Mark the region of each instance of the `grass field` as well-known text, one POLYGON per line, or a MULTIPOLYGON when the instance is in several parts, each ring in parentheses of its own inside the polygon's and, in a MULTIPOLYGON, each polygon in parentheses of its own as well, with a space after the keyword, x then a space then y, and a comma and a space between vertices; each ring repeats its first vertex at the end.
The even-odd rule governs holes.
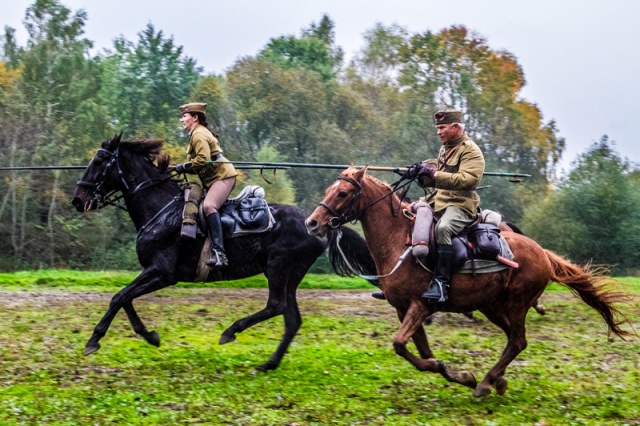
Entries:
MULTIPOLYGON (((282 318, 275 318, 243 332, 233 344, 217 345, 221 332, 237 319, 263 308, 267 295, 263 278, 204 287, 184 284, 139 299, 135 306, 148 327, 161 333, 161 348, 150 346, 132 332, 125 313, 118 314, 102 344, 102 349, 89 357, 82 356, 84 345, 107 307, 111 296, 136 275, 128 272, 102 272, 40 271, 0 275, 0 425, 30 424, 83 425, 219 424, 248 425, 444 425, 603 425, 640 425, 640 339, 608 341, 606 328, 594 310, 555 284, 541 298, 548 312, 544 317, 531 310, 527 319, 529 347, 506 370, 510 388, 505 395, 475 399, 470 389, 449 383, 439 375, 419 372, 394 353, 390 342, 399 325, 392 307, 369 296, 371 287, 362 280, 309 274, 298 293, 304 325, 278 370, 255 374, 254 367, 266 361, 275 349, 283 331, 282 318)), ((506 342, 502 333, 477 312, 474 321, 456 314, 439 314, 426 330, 437 358, 473 372, 479 380, 496 361, 506 342)), ((619 307, 637 328, 640 324, 640 278, 622 278, 636 297, 634 301, 619 307)))

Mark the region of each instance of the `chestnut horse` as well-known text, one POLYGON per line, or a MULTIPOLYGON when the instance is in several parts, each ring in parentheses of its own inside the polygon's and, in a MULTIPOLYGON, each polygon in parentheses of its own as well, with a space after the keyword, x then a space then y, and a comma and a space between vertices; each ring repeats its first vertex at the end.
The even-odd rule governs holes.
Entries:
MULTIPOLYGON (((490 394, 492 385, 498 394, 504 394, 508 385, 504 376, 506 368, 527 345, 525 334, 525 316, 550 282, 555 281, 567 286, 586 303, 597 311, 611 330, 620 337, 633 334, 620 328, 620 324, 625 321, 623 315, 611 304, 628 300, 626 293, 610 287, 618 282, 591 270, 571 264, 552 252, 544 249, 531 239, 515 232, 502 231, 501 235, 506 239, 519 265, 517 269, 508 268, 499 272, 483 274, 454 274, 451 285, 449 301, 432 305, 421 299, 421 294, 426 290, 432 274, 417 264, 409 255, 393 273, 380 280, 387 300, 396 310, 402 324, 393 341, 395 352, 407 360, 419 370, 439 373, 450 382, 455 382, 474 389, 474 396, 479 397, 490 394), (423 326, 424 320, 437 311, 463 313, 478 310, 506 333, 508 342, 499 360, 478 384, 472 372, 455 370, 434 357, 423 326), (412 338, 421 357, 416 356, 407 349, 408 340, 412 338)), ((359 220, 379 274, 389 274, 407 248, 405 244, 411 231, 411 221, 402 214, 396 214, 402 209, 408 209, 409 205, 400 201, 390 186, 366 174, 367 167, 358 170, 350 166, 327 190, 323 201, 306 220, 307 231, 312 235, 322 236, 348 222, 359 220)))

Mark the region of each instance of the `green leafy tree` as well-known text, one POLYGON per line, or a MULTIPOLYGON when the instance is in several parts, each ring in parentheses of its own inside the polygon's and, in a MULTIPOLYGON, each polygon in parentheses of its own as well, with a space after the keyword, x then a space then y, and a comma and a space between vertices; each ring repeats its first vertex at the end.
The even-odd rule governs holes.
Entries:
MULTIPOLYGON (((19 70, 20 76, 12 90, 12 101, 2 104, 2 117, 11 118, 12 123, 3 123, 4 144, 10 147, 8 161, 13 165, 23 166, 49 164, 53 161, 72 164, 84 157, 85 144, 104 128, 106 121, 95 101, 100 82, 97 62, 89 57, 90 41, 82 37, 86 15, 82 10, 74 13, 54 0, 38 0, 27 9, 24 23, 28 33, 26 46, 17 46, 14 30, 6 27, 3 48, 3 54, 10 69, 19 70)), ((13 174, 8 184, 8 198, 2 213, 11 217, 11 224, 8 231, 9 252, 13 253, 14 265, 27 264, 37 259, 49 265, 62 261, 65 240, 60 226, 68 212, 58 207, 69 202, 66 190, 72 181, 67 174, 45 172, 13 174)))
POLYGON ((118 130, 123 130, 132 137, 157 137, 174 142, 181 137, 179 128, 177 108, 186 101, 193 88, 200 79, 201 68, 197 66, 195 60, 184 56, 182 46, 176 46, 172 38, 165 38, 162 31, 156 31, 153 25, 148 24, 146 28, 138 34, 138 40, 136 44, 121 37, 115 40, 113 51, 108 51, 103 59, 104 65, 103 84, 100 97, 108 109, 114 127, 118 130))
POLYGON ((324 15, 319 24, 312 23, 310 27, 302 31, 302 37, 298 38, 294 36, 283 36, 271 40, 259 55, 259 57, 273 62, 283 68, 302 68, 314 71, 321 75, 326 82, 335 78, 343 59, 343 53, 341 49, 335 46, 334 24, 328 16, 324 15))
MULTIPOLYGON (((375 161, 386 146, 384 136, 381 131, 386 120, 370 101, 351 86, 325 81, 318 72, 304 68, 284 68, 273 62, 262 58, 243 58, 227 74, 225 89, 235 115, 226 118, 229 125, 220 130, 227 142, 236 149, 240 146, 239 155, 254 159, 263 146, 271 146, 285 161, 303 163, 331 163, 368 162, 375 161)), ((325 170, 293 169, 288 172, 295 185, 296 202, 307 209, 315 206, 334 176, 325 170)))
POLYGON ((364 33, 365 46, 361 49, 360 54, 356 56, 352 62, 351 66, 354 72, 358 74, 364 81, 368 81, 379 84, 389 84, 394 82, 400 70, 400 66, 403 61, 403 52, 407 47, 409 33, 405 28, 395 24, 387 27, 378 22, 375 26, 364 33))
POLYGON ((640 266, 640 254, 637 249, 640 239, 640 188, 628 162, 621 159, 613 149, 607 137, 603 136, 600 141, 596 143, 584 154, 579 156, 572 171, 559 184, 557 190, 551 192, 547 198, 526 212, 522 225, 526 232, 544 246, 566 255, 575 262, 582 263, 590 262, 609 265, 616 274, 635 272, 640 266))

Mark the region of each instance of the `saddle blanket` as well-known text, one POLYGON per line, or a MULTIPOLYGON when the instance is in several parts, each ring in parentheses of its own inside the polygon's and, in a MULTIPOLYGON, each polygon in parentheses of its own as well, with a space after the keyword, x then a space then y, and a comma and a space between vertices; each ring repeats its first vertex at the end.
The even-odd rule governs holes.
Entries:
MULTIPOLYGON (((501 262, 493 260, 477 259, 471 259, 466 261, 462 268, 453 273, 472 274, 481 274, 498 272, 508 268, 509 266, 501 262)), ((514 255, 504 237, 500 236, 499 238, 501 249, 501 256, 509 260, 514 260, 514 255)), ((428 268, 416 257, 416 261, 424 268, 432 272, 434 272, 428 268)))

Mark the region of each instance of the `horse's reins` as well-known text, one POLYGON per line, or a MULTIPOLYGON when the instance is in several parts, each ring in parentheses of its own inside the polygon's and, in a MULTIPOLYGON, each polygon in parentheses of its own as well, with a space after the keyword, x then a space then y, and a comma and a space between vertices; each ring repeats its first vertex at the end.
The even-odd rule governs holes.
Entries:
POLYGON ((398 269, 405 259, 409 253, 411 253, 413 249, 413 246, 409 246, 401 255, 398 261, 392 270, 388 274, 380 275, 362 275, 357 273, 357 272, 349 262, 346 256, 340 246, 340 241, 342 237, 343 233, 341 229, 342 228, 338 228, 338 234, 336 238, 336 245, 346 265, 350 268, 353 273, 359 277, 369 281, 376 280, 381 278, 385 278, 391 275, 398 269))
POLYGON ((76 185, 88 188, 93 189, 94 200, 96 201, 98 210, 108 205, 112 205, 127 212, 127 207, 118 202, 125 197, 133 197, 142 190, 152 187, 170 178, 171 174, 165 177, 149 179, 144 181, 139 184, 131 191, 129 191, 129 186, 124 178, 122 169, 118 160, 119 147, 112 152, 104 148, 99 148, 98 151, 106 153, 111 157, 110 161, 105 167, 99 179, 94 183, 83 181, 78 181, 76 185), (106 177, 114 165, 117 167, 118 175, 126 191, 120 195, 116 195, 119 190, 114 190, 106 193, 102 190, 102 186, 106 177))
MULTIPOLYGON (((361 184, 352 178, 345 176, 339 176, 337 180, 343 180, 352 184, 356 189, 356 191, 352 197, 347 207, 343 213, 339 214, 332 208, 323 201, 318 204, 323 207, 333 215, 332 219, 328 223, 331 228, 335 229, 346 223, 355 223, 364 211, 398 191, 410 185, 412 181, 399 185, 400 181, 399 180, 392 191, 382 196, 364 207, 354 211, 354 206, 360 197, 362 188, 361 184)), ((394 216, 398 215, 393 211, 392 200, 390 197, 390 207, 394 216)), ((407 189, 404 194, 409 190, 407 189)))
MULTIPOLYGON (((104 148, 99 148, 99 152, 107 153, 111 158, 109 162, 105 167, 99 179, 94 183, 83 181, 78 181, 76 185, 93 189, 94 194, 94 199, 97 203, 98 208, 102 208, 107 205, 112 205, 128 212, 127 208, 118 202, 125 197, 132 197, 136 195, 141 191, 152 187, 172 177, 171 175, 160 178, 154 178, 143 181, 136 186, 132 191, 129 191, 129 186, 125 179, 118 159, 119 147, 112 152, 104 148), (119 177, 127 192, 120 195, 115 195, 119 190, 115 190, 105 194, 102 188, 103 183, 115 163, 119 177)), ((181 197, 179 196, 174 198, 161 209, 148 221, 138 230, 137 237, 167 209, 181 197)))
MULTIPOLYGON (((353 219, 347 213, 354 209, 353 207, 356 201, 358 201, 361 195, 362 185, 352 178, 345 176, 339 176, 338 179, 352 184, 357 189, 344 212, 339 214, 324 202, 318 204, 328 210, 334 217, 329 221, 328 225, 332 228, 337 230, 336 245, 345 263, 355 275, 369 281, 387 277, 393 274, 400 266, 408 255, 414 249, 410 245, 402 254, 394 267, 388 274, 382 275, 362 275, 357 272, 349 262, 345 254, 340 246, 340 241, 343 234, 341 227, 344 223, 357 221, 363 211, 364 211, 403 188, 411 184, 412 180, 400 185, 402 179, 395 184, 393 190, 374 201, 358 211, 352 213, 353 219), (334 219, 338 222, 334 224, 334 219)), ((395 216, 392 205, 391 206, 392 212, 395 216)))

